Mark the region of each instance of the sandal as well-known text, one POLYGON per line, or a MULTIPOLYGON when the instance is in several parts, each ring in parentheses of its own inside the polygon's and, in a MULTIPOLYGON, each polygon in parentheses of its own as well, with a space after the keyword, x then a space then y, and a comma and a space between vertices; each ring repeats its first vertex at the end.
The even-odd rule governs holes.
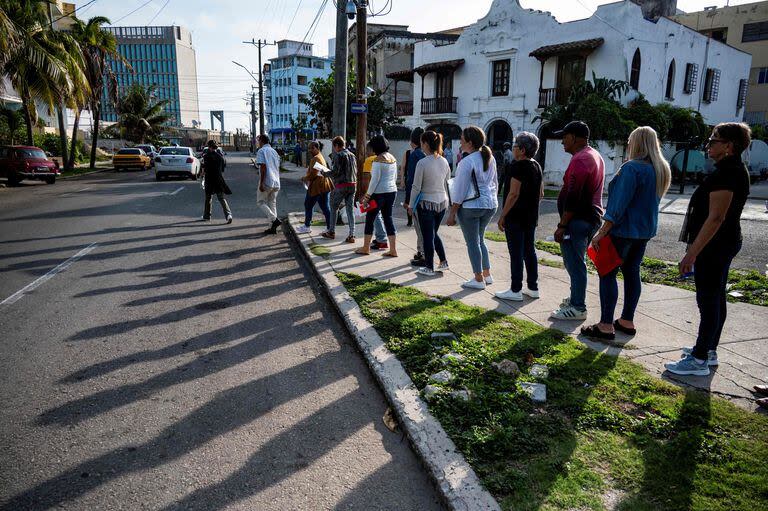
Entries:
POLYGON ((603 340, 615 340, 615 333, 606 333, 600 330, 597 325, 593 325, 581 328, 581 334, 587 337, 603 340))
POLYGON ((345 239, 345 243, 350 243, 348 244, 356 243, 356 240, 354 236, 349 236, 345 239))
POLYGON ((383 258, 384 257, 391 257, 393 258, 398 257, 398 254, 391 254, 393 253, 389 252, 390 251, 382 253, 383 258))
POLYGON ((621 325, 619 321, 620 320, 615 320, 613 324, 613 325, 616 330, 626 334, 632 336, 636 335, 636 329, 632 328, 628 328, 621 325))
POLYGON ((366 252, 363 248, 359 248, 355 250, 354 253, 360 255, 370 255, 370 251, 368 251, 366 252))

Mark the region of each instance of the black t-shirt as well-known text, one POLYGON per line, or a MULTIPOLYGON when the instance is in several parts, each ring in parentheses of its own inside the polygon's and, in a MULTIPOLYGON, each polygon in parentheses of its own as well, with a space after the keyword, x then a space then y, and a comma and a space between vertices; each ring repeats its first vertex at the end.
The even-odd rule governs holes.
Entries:
POLYGON ((725 190, 733 192, 733 197, 724 221, 708 245, 726 244, 731 245, 736 243, 742 239, 740 224, 740 218, 748 196, 750 184, 748 172, 740 157, 734 156, 728 156, 715 164, 715 169, 694 192, 690 200, 680 240, 689 243, 693 243, 709 215, 710 192, 725 190))
POLYGON ((538 222, 540 197, 543 176, 541 168, 538 162, 533 160, 514 161, 506 167, 503 180, 503 204, 505 203, 511 188, 511 179, 513 178, 521 182, 520 194, 515 204, 504 219, 508 222, 514 222, 526 227, 535 227, 538 222))

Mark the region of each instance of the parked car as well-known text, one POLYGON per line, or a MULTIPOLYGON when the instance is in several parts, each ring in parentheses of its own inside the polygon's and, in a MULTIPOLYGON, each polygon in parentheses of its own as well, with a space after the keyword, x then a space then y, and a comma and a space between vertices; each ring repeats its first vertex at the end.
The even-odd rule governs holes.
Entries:
POLYGON ((150 159, 144 151, 137 147, 132 148, 121 148, 113 157, 113 166, 117 172, 123 169, 136 168, 140 170, 147 170, 150 166, 150 159))
POLYGON ((40 180, 53 185, 60 173, 59 164, 48 157, 42 149, 31 146, 1 146, 0 151, 0 176, 8 179, 9 185, 14 186, 25 179, 40 180))
POLYGON ((201 165, 201 161, 196 157, 192 148, 188 147, 173 146, 171 147, 163 147, 155 159, 155 175, 158 182, 165 177, 174 175, 196 179, 200 173, 201 165))
POLYGON ((149 144, 144 144, 136 146, 144 151, 150 159, 150 167, 154 167, 155 159, 158 155, 157 149, 153 145, 149 144))

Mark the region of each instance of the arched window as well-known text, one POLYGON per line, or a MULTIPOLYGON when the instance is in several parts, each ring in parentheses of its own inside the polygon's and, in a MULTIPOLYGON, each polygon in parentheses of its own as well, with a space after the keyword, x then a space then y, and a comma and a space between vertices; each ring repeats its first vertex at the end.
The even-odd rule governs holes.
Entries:
POLYGON ((630 85, 633 89, 638 90, 639 88, 639 84, 641 64, 641 57, 639 47, 634 54, 632 62, 630 78, 630 85))
POLYGON ((673 59, 670 63, 668 70, 665 97, 668 100, 674 100, 674 92, 675 70, 675 60, 673 59))

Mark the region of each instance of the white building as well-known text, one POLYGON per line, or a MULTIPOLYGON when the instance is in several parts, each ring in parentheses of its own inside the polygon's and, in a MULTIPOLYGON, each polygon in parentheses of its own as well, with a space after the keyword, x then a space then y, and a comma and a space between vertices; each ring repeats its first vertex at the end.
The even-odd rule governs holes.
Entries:
POLYGON ((517 0, 495 0, 486 16, 466 28, 455 43, 437 45, 427 41, 415 44, 414 68, 414 115, 406 118, 408 126, 437 127, 450 139, 457 140, 460 127, 472 124, 485 128, 494 150, 520 130, 538 132, 541 123, 532 121, 546 105, 564 100, 574 83, 596 76, 628 81, 653 104, 665 102, 699 110, 708 124, 741 120, 744 112, 744 101, 751 60, 750 55, 663 17, 654 21, 644 18, 641 7, 627 0, 599 6, 591 18, 560 24, 550 13, 522 8, 517 0))

